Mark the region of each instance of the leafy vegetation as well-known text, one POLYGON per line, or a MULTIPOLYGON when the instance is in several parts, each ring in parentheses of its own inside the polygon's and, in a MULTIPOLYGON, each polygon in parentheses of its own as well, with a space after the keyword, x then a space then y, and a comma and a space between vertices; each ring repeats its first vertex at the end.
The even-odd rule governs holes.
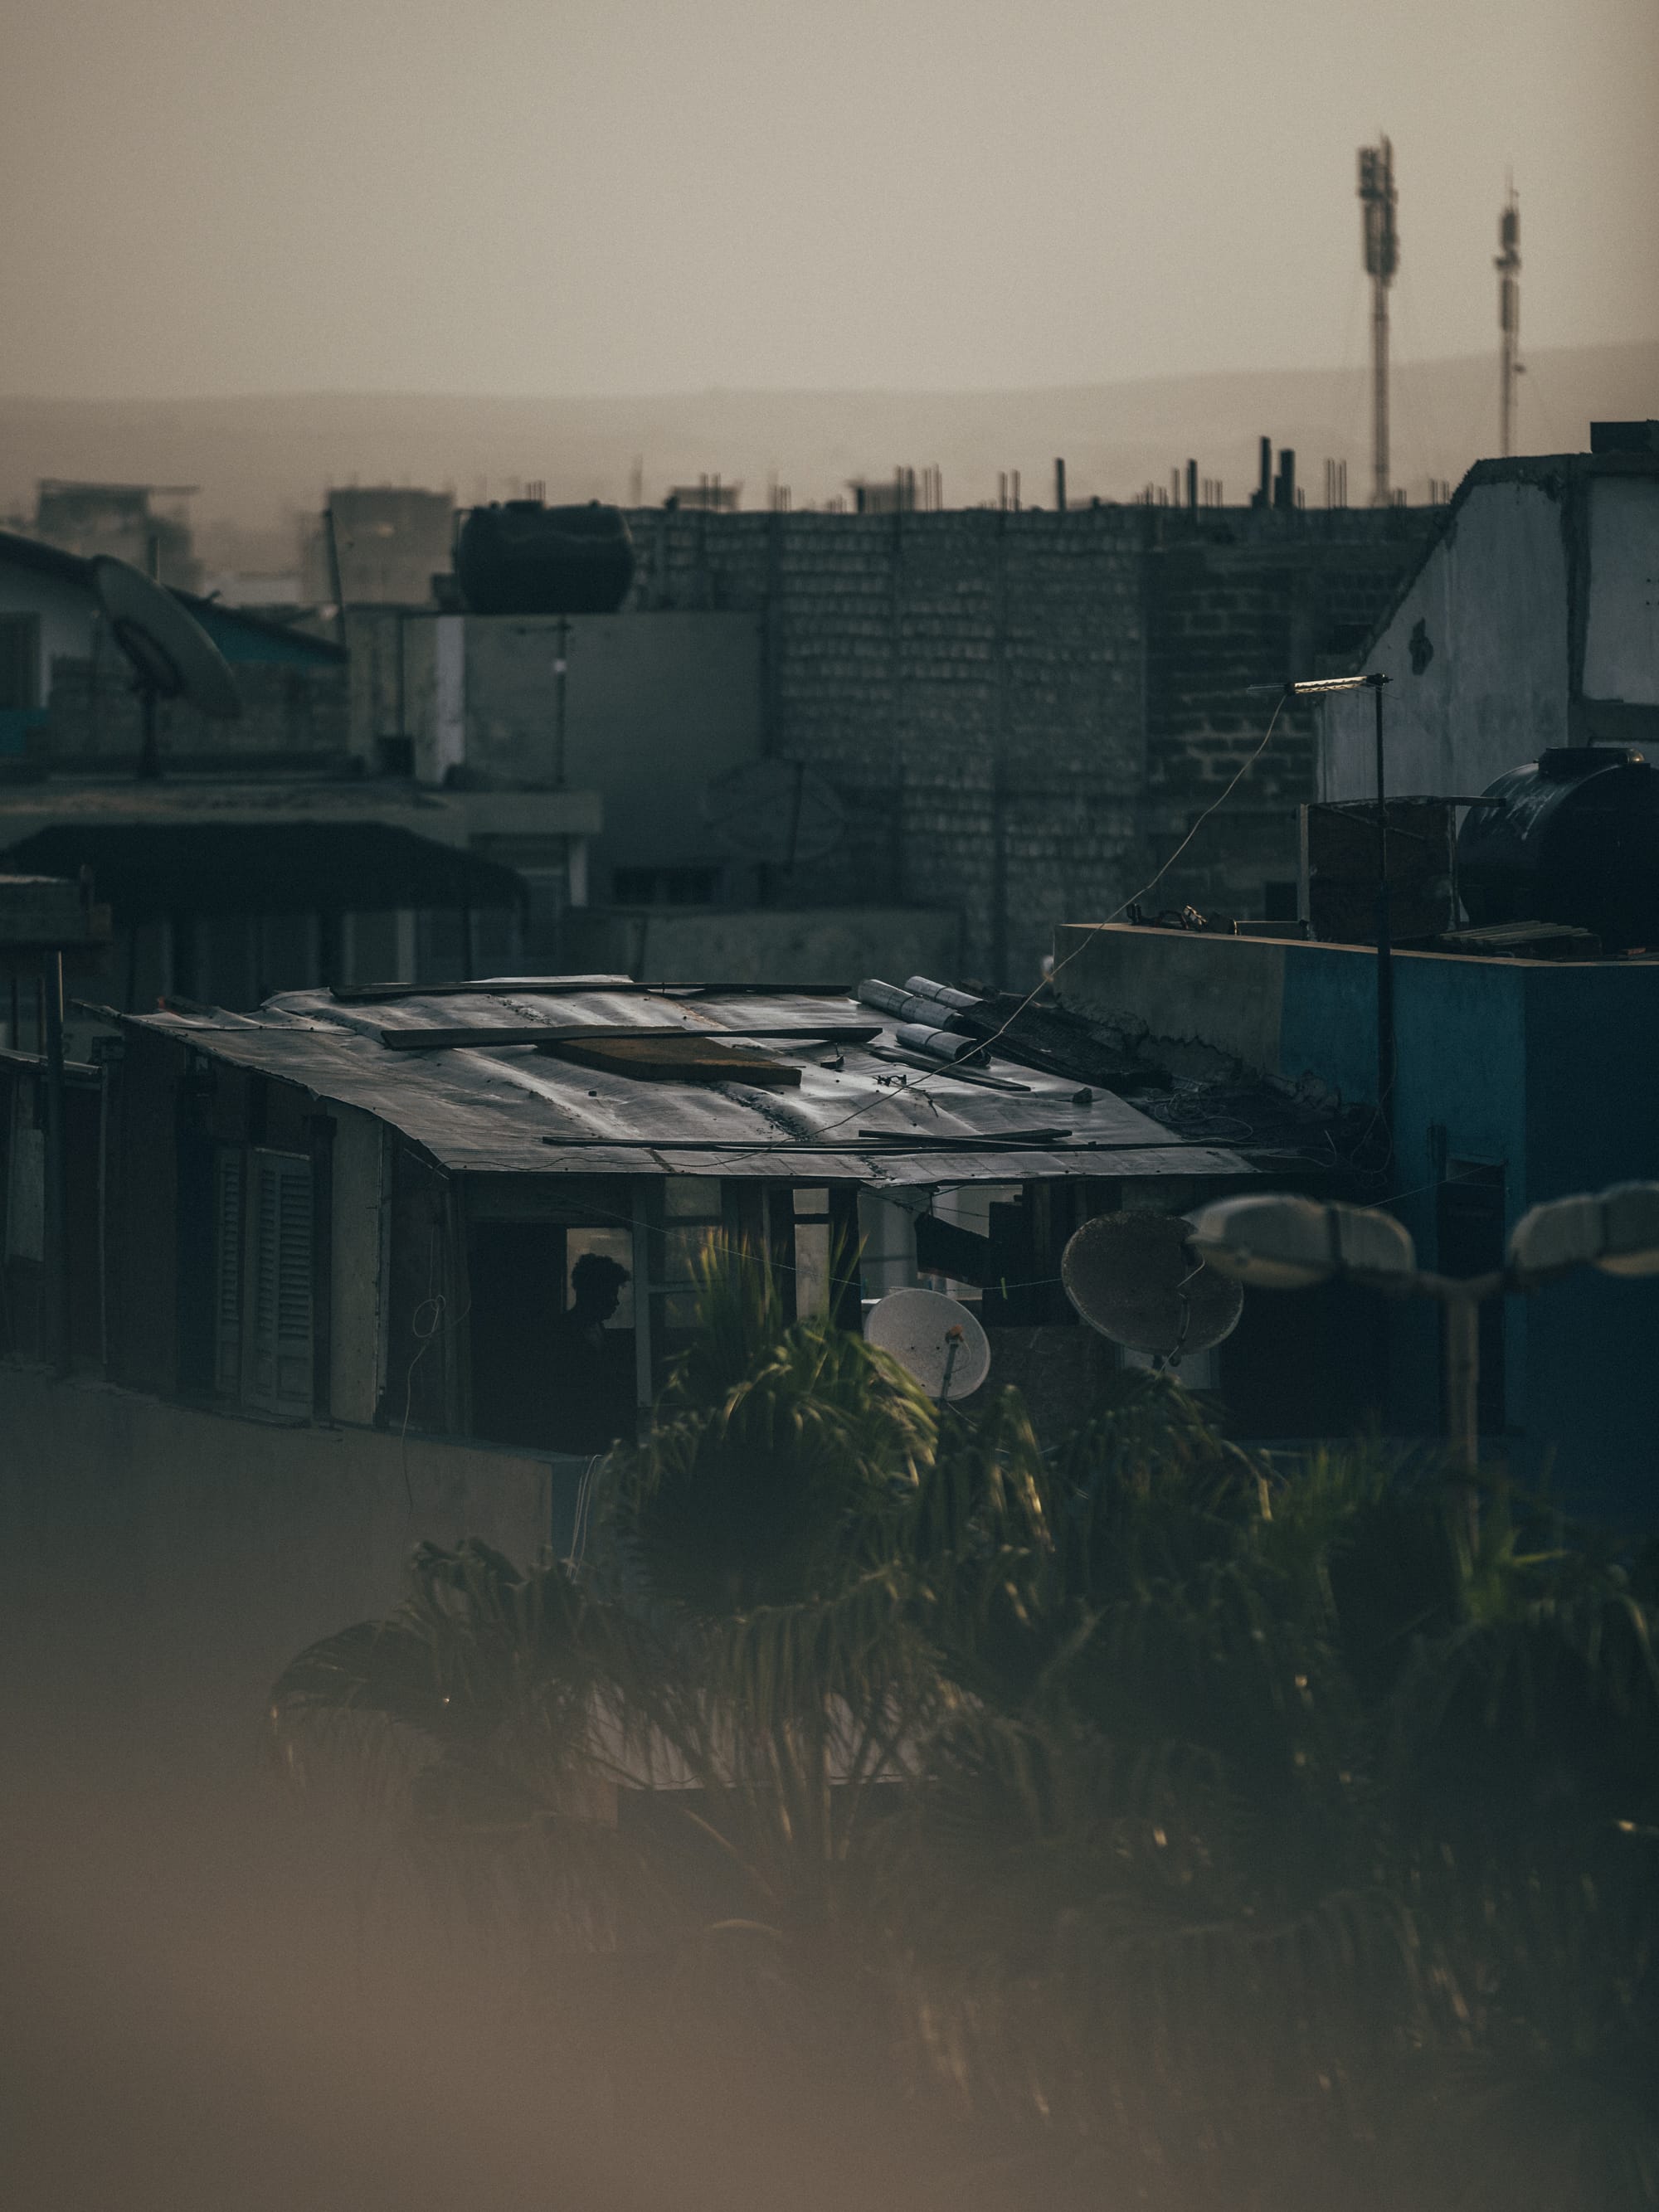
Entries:
POLYGON ((1659 1685, 1653 1564, 1499 1492, 1486 1498, 1475 1535, 1451 1486, 1361 1449, 1269 1463, 1224 1441, 1200 1403, 1163 1376, 1124 1376, 1115 1399, 1059 1450, 1042 1451, 1013 1392, 970 1417, 938 1411, 887 1359, 818 1314, 786 1328, 763 1271, 709 1263, 700 1336, 673 1377, 648 1440, 612 1455, 580 1572, 549 1559, 523 1571, 477 1543, 417 1553, 404 1607, 306 1652, 276 1686, 275 1721, 295 1771, 328 1753, 401 1765, 405 1843, 486 1911, 517 1915, 551 1960, 609 1963, 640 2008, 723 2038, 783 2082, 793 2067, 861 2086, 954 2144, 953 2202, 1231 2207, 1622 2208, 1659 2204, 1659 1685))

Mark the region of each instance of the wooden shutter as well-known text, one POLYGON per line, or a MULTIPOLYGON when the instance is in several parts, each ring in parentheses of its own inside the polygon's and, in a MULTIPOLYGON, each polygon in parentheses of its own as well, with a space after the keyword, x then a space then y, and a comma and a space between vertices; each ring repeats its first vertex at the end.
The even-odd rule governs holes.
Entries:
POLYGON ((248 1341, 245 1363, 244 1401, 252 1409, 303 1419, 313 1413, 313 1197, 311 1162, 301 1157, 257 1150, 252 1152, 246 1227, 248 1293, 246 1305, 248 1341))
POLYGON ((239 1397, 241 1382, 243 1247, 245 1158, 240 1146, 224 1145, 216 1149, 213 1170, 214 1297, 214 1388, 220 1397, 239 1397))

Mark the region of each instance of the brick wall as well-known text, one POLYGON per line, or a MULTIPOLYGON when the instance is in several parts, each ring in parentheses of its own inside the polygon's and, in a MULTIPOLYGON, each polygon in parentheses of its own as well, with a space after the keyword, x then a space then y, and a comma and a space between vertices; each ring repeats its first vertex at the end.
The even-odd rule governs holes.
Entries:
POLYGON ((768 733, 774 751, 810 763, 838 790, 849 811, 848 842, 831 860, 796 872, 791 902, 892 901, 956 906, 963 915, 964 972, 1034 979, 1057 920, 1092 908, 1115 892, 1141 836, 1135 800, 1144 778, 1142 572, 1149 517, 1121 507, 1057 514, 979 510, 880 515, 647 514, 635 517, 641 606, 757 607, 766 613, 768 733))
MULTIPOLYGON (((1261 743, 1276 703, 1250 688, 1348 668, 1437 518, 1437 509, 1164 515, 1146 562, 1147 774, 1143 817, 1152 867, 1170 859, 1261 743)), ((1224 806, 1205 820, 1160 882, 1151 903, 1259 915, 1266 883, 1293 881, 1297 872, 1297 806, 1314 796, 1312 713, 1297 706, 1280 712, 1271 739, 1224 806)))
MULTIPOLYGON (((227 769, 282 760, 295 765, 344 756, 349 740, 347 669, 343 663, 320 666, 276 662, 241 662, 234 670, 243 712, 232 721, 210 721, 184 702, 163 702, 159 708, 159 738, 163 760, 222 763, 227 769)), ((124 668, 95 667, 90 660, 61 658, 53 660, 48 717, 30 736, 30 754, 53 768, 118 768, 136 762, 143 741, 140 702, 124 668)))
MULTIPOLYGON (((1360 644, 1434 518, 1427 510, 1279 514, 1110 507, 1016 514, 986 509, 878 515, 645 511, 634 516, 641 608, 754 608, 766 616, 768 738, 773 751, 810 763, 836 788, 849 811, 848 840, 830 860, 795 872, 790 902, 908 902, 957 906, 963 918, 963 973, 1018 984, 1035 980, 1056 921, 1108 915, 1172 851, 1260 737, 1266 715, 1246 686, 1309 672, 1360 644)), ((1266 881, 1296 876, 1296 804, 1311 795, 1311 725, 1303 713, 1282 718, 1268 753, 1158 887, 1153 901, 1259 915, 1266 881)))

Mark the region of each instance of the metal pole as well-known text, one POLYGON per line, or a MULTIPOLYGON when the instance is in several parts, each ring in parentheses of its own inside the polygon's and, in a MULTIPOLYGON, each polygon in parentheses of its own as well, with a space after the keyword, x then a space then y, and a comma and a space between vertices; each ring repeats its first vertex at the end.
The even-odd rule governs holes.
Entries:
POLYGON ((97 1170, 97 1259, 100 1364, 106 1378, 108 1375, 110 1364, 107 1244, 110 1123, 111 1063, 106 1053, 99 1058, 99 1124, 97 1170))
POLYGON ((323 516, 331 584, 335 601, 334 615, 337 640, 343 647, 347 642, 347 628, 336 524, 331 505, 325 508, 323 516))
POLYGON ((71 1364, 70 1257, 68 1249, 68 1172, 63 1024, 64 973, 62 952, 46 954, 43 962, 46 1080, 46 1243, 50 1271, 49 1331, 52 1363, 60 1377, 69 1375, 71 1364))
POLYGON ((1479 1383, 1479 1300, 1468 1296, 1449 1296, 1443 1300, 1445 1365, 1445 1428, 1453 1458, 1462 1471, 1472 1476, 1477 1468, 1479 1455, 1478 1397, 1479 1383))
POLYGON ((1391 145, 1385 136, 1376 147, 1360 149, 1358 165, 1358 194, 1362 205, 1363 261, 1372 281, 1372 314, 1374 469, 1373 505, 1386 506, 1391 501, 1389 437, 1389 339, 1388 293, 1397 270, 1396 193, 1393 176, 1391 145))
POLYGON ((1472 1556, 1478 1548, 1480 1530, 1479 1468, 1479 1332, 1480 1300, 1474 1295, 1450 1295, 1443 1300, 1445 1427, 1449 1455, 1461 1476, 1468 1536, 1472 1556))
POLYGON ((145 684, 140 689, 142 726, 141 750, 137 770, 138 778, 147 781, 159 780, 161 773, 159 752, 158 722, 158 694, 152 684, 145 684))
POLYGON ((566 780, 566 683, 567 679, 568 623, 565 617, 560 616, 554 670, 556 682, 554 747, 554 780, 556 788, 563 789, 566 780))
POLYGON ((1372 348, 1373 358, 1374 459, 1373 505, 1382 507, 1390 503, 1390 455, 1389 368, 1389 329, 1388 289, 1381 275, 1373 277, 1372 348))
POLYGON ((1500 252, 1494 264, 1499 276, 1500 371, 1500 455, 1510 458, 1514 450, 1516 380, 1519 374, 1519 276, 1521 268, 1518 204, 1511 181, 1499 224, 1500 252))
POLYGON ((1375 720, 1375 766, 1377 818, 1377 883, 1376 927, 1376 989, 1377 1105, 1383 1135, 1385 1173, 1391 1173, 1394 1162, 1393 1098, 1395 1048, 1387 827, 1382 696, 1385 678, 1374 675, 1370 680, 1373 690, 1375 720))

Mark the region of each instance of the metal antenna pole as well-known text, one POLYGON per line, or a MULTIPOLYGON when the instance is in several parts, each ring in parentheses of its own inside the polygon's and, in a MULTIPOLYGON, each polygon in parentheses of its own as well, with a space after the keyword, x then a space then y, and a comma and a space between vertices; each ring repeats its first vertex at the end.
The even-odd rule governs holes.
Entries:
POLYGON ((68 1164, 63 1023, 64 1006, 64 962, 61 950, 43 957, 43 1052, 46 1081, 45 1241, 49 1299, 46 1335, 56 1374, 68 1376, 72 1365, 71 1287, 68 1222, 68 1164))
POLYGON ((161 771, 159 750, 158 715, 159 702, 156 690, 151 683, 140 686, 142 736, 137 775, 140 780, 153 781, 160 778, 161 771))
POLYGON ((1376 988, 1377 1100, 1383 1139, 1385 1173, 1391 1173, 1394 1158, 1393 1097, 1395 1046, 1388 850, 1382 698, 1386 677, 1375 673, 1366 680, 1373 691, 1375 721, 1375 764, 1377 819, 1377 885, 1376 928, 1376 988))
POLYGON ((1389 424, 1389 315, 1388 295, 1398 267, 1398 240, 1395 220, 1397 198, 1393 179, 1391 143, 1384 136, 1376 147, 1361 149, 1358 158, 1358 195, 1362 206, 1364 264, 1372 281, 1373 506, 1388 506, 1391 500, 1389 424))
POLYGON ((1518 200, 1511 179, 1507 185, 1507 199, 1499 221, 1499 253, 1494 263, 1499 278, 1500 378, 1500 454, 1506 459, 1513 453, 1516 417, 1516 381, 1521 372, 1519 349, 1520 270, 1518 200))

